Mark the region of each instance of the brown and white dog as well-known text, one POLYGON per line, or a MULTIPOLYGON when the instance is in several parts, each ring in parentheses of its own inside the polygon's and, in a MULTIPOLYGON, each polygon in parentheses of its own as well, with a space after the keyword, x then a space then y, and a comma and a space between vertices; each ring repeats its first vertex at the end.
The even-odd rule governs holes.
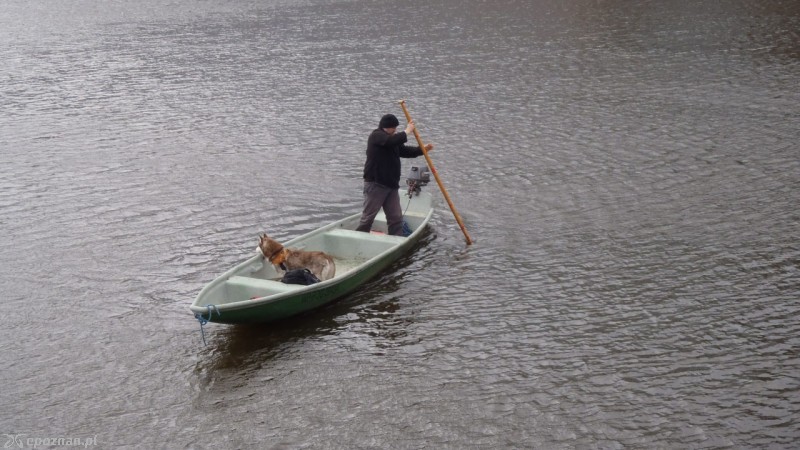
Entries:
POLYGON ((265 233, 260 236, 259 248, 264 258, 268 259, 278 270, 283 265, 286 270, 290 270, 306 268, 310 270, 320 281, 324 281, 334 277, 335 273, 335 264, 333 258, 329 255, 320 251, 304 251, 286 248, 276 241, 270 238, 265 233))

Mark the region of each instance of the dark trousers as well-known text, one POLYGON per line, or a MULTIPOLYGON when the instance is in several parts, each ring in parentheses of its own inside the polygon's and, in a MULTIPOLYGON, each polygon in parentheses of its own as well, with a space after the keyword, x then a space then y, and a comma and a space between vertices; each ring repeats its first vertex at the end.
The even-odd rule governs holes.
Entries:
POLYGON ((402 211, 398 189, 391 188, 372 182, 364 182, 364 208, 360 222, 356 230, 359 231, 370 232, 374 219, 382 207, 386 217, 389 235, 403 235, 403 220, 402 211))

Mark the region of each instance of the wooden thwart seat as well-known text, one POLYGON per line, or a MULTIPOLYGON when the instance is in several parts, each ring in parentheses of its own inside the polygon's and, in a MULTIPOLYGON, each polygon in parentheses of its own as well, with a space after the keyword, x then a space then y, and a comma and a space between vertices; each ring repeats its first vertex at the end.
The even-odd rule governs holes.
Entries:
POLYGON ((255 278, 244 276, 232 276, 225 282, 228 287, 241 292, 245 292, 248 298, 252 296, 263 296, 292 291, 304 287, 303 285, 282 283, 280 281, 255 278))
POLYGON ((404 241, 407 238, 400 236, 396 236, 384 234, 375 234, 345 229, 334 229, 325 233, 329 236, 340 237, 348 239, 352 239, 365 242, 384 242, 395 243, 404 241))

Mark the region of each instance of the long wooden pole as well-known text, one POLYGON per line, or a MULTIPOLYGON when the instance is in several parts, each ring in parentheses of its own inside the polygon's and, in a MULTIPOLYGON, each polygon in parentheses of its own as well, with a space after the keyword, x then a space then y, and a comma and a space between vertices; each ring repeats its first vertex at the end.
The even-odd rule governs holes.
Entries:
MULTIPOLYGON (((464 224, 439 176, 427 151, 416 126, 413 131, 415 137, 422 151, 428 166, 433 174, 438 185, 453 214, 465 237, 467 245, 472 245, 472 240, 466 229, 464 224)), ((404 100, 399 101, 408 122, 413 122, 404 100)))

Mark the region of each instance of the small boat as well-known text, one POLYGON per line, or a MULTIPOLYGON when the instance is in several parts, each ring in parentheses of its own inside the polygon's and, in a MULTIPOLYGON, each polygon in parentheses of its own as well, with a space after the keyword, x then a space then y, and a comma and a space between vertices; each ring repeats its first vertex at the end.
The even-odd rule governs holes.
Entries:
MULTIPOLYGON (((433 213, 431 194, 417 192, 410 192, 404 219, 411 231, 407 237, 389 235, 383 210, 376 217, 371 233, 355 231, 362 214, 355 214, 283 243, 285 247, 310 251, 322 251, 331 255, 334 259, 336 266, 335 276, 328 280, 309 285, 287 284, 281 282, 279 272, 256 250, 257 254, 222 274, 202 289, 189 308, 202 323, 206 321, 231 324, 271 322, 318 308, 354 291, 360 286, 378 274, 410 249, 420 238, 433 213)), ((401 199, 404 207, 407 200, 401 199)))

